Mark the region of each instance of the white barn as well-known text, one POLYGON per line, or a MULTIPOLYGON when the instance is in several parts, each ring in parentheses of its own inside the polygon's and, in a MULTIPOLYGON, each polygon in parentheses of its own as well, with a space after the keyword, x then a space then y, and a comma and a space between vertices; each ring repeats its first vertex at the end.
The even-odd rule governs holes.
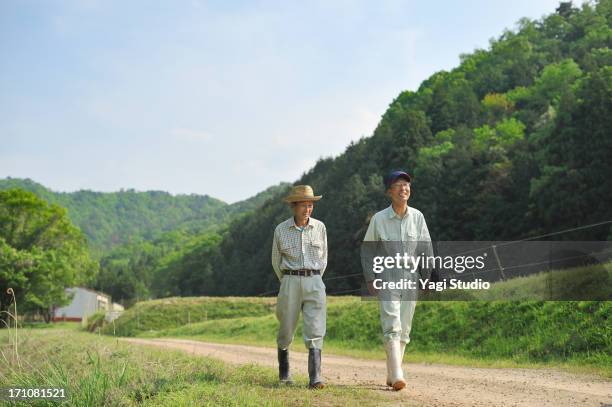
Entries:
POLYGON ((65 292, 74 294, 71 303, 66 306, 54 308, 52 317, 53 321, 79 321, 101 310, 107 312, 112 310, 111 298, 109 295, 83 287, 76 287, 72 288, 67 288, 65 292))

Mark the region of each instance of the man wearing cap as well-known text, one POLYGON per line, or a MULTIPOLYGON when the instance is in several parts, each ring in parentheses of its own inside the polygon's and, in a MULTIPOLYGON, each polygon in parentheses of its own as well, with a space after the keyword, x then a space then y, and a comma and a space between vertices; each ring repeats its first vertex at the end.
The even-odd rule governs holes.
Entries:
POLYGON ((325 387, 321 375, 321 352, 326 329, 326 301, 325 286, 322 279, 327 263, 327 239, 325 226, 322 222, 310 217, 315 203, 322 196, 315 196, 312 188, 307 185, 298 185, 293 187, 290 193, 285 199, 292 209, 293 216, 278 225, 275 230, 272 248, 272 265, 281 283, 277 303, 276 313, 280 326, 277 338, 280 382, 291 383, 289 368, 288 348, 293 339, 301 310, 303 314, 303 337, 305 345, 309 352, 308 361, 309 387, 319 389, 325 387))
MULTIPOLYGON (((382 242, 388 247, 415 247, 420 243, 425 243, 425 250, 427 255, 433 254, 431 248, 431 240, 423 214, 419 210, 408 206, 411 190, 411 178, 405 171, 392 171, 384 179, 386 194, 391 199, 391 206, 373 215, 363 242, 382 242)), ((396 390, 402 390, 406 385, 401 366, 406 345, 409 341, 412 321, 416 304, 416 290, 407 290, 399 291, 387 290, 383 293, 375 288, 373 281, 365 273, 370 294, 379 296, 380 310, 380 316, 387 361, 387 385, 396 390)), ((395 278, 411 277, 410 273, 395 278)))

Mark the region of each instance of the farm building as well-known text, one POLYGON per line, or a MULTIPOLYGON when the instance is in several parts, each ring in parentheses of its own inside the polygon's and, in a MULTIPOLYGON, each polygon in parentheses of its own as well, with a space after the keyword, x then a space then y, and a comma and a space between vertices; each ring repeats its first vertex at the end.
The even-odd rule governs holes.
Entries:
POLYGON ((111 303, 111 296, 97 291, 82 287, 66 288, 67 293, 74 294, 71 303, 66 306, 54 308, 52 317, 53 321, 82 321, 82 319, 91 315, 98 311, 103 311, 108 312, 118 310, 117 307, 124 308, 117 304, 111 303))

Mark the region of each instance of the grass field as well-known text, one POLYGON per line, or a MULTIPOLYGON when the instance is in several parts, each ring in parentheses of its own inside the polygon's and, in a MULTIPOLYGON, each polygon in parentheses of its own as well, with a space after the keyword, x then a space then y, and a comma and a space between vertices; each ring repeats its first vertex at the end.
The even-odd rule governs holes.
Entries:
MULTIPOLYGON (((413 323, 412 340, 407 350, 408 361, 435 362, 481 366, 549 366, 561 367, 576 371, 587 371, 612 377, 612 326, 609 319, 612 314, 612 303, 605 301, 524 301, 518 302, 448 301, 444 302, 422 302, 418 304, 413 323)), ((274 346, 278 323, 274 314, 274 298, 174 298, 140 303, 112 324, 104 327, 101 333, 110 334, 149 337, 181 337, 211 341, 274 346), (198 308, 199 315, 207 317, 200 320, 193 317, 193 310, 187 318, 186 311, 198 308), (233 314, 230 310, 253 307, 253 312, 233 314)), ((377 303, 354 297, 328 297, 328 311, 326 345, 327 351, 339 354, 377 358, 383 357, 377 303)), ((300 326, 292 348, 302 350, 300 326)))
MULTIPOLYGON (((594 372, 608 377, 612 376, 610 323, 608 319, 612 310, 609 302, 537 302, 529 303, 448 302, 444 303, 420 303, 417 308, 413 325, 412 339, 407 351, 407 360, 415 362, 434 362, 466 365, 507 367, 512 366, 552 366, 594 372)), ((362 301, 356 298, 343 298, 337 302, 332 297, 328 306, 326 350, 338 354, 377 358, 383 358, 377 303, 362 301)), ((144 337, 184 337, 201 340, 274 346, 278 323, 274 314, 264 316, 236 318, 202 322, 175 328, 145 331, 138 335, 144 337)), ((303 349, 300 326, 292 347, 298 351, 303 349)))
POLYGON ((268 315, 273 312, 276 301, 272 298, 220 297, 182 297, 180 298, 169 298, 140 302, 130 308, 113 324, 106 326, 102 332, 108 334, 114 334, 120 336, 134 336, 144 331, 157 330, 161 326, 168 328, 188 325, 193 322, 197 322, 221 319, 229 319, 246 316, 252 317, 268 315))
MULTIPOLYGON (((171 406, 212 405, 381 405, 381 395, 367 390, 331 385, 324 393, 306 390, 307 377, 297 376, 297 385, 290 388, 278 386, 276 370, 252 365, 237 367, 218 361, 174 351, 140 347, 119 341, 118 336, 173 337, 274 347, 278 323, 274 314, 276 299, 233 297, 219 298, 193 297, 189 298, 171 298, 141 302, 128 310, 114 323, 97 328, 102 318, 91 318, 90 326, 97 334, 86 333, 80 323, 27 324, 18 330, 0 329, 0 387, 64 387, 70 396, 67 405, 166 405, 171 406)), ((407 361, 431 362, 478 366, 511 367, 554 367, 612 377, 612 301, 483 301, 419 301, 413 323, 412 340, 407 349, 407 361)), ((355 297, 328 297, 326 352, 365 358, 383 359, 379 318, 378 303, 355 297)), ((501 283, 495 289, 510 295, 539 292, 550 287, 550 281, 541 276, 501 283)), ((304 351, 299 327, 291 350, 304 351)))
POLYGON ((507 301, 559 301, 588 299, 593 300, 612 300, 612 261, 602 264, 576 267, 534 274, 523 277, 517 277, 504 281, 499 281, 492 284, 490 290, 470 291, 464 290, 456 291, 448 290, 441 292, 428 292, 428 299, 448 300, 452 299, 467 300, 496 301, 502 300, 507 301))
MULTIPOLYGON (((469 301, 420 301, 417 306, 407 355, 409 360, 492 366, 558 366, 575 370, 587 370, 610 377, 612 373, 612 301, 545 301, 532 299, 567 297, 573 293, 581 297, 610 298, 612 263, 581 267, 517 278, 493 284, 490 290, 473 293, 461 293, 478 299, 469 301), (514 300, 492 301, 501 298, 514 300)), ((185 337, 204 340, 274 346, 278 323, 275 317, 275 298, 254 298, 236 297, 218 298, 196 297, 192 298, 171 298, 138 303, 112 324, 104 327, 101 333, 122 336, 167 337, 185 337)), ((378 303, 374 301, 363 301, 358 297, 328 297, 326 348, 336 353, 380 358, 382 353, 378 303)), ((458 294, 446 291, 441 293, 428 292, 427 296, 443 299, 458 294)), ((294 348, 301 349, 301 328, 297 329, 294 348)))
MULTIPOLYGON (((253 365, 234 367, 212 359, 188 355, 180 351, 162 350, 126 344, 110 337, 81 332, 79 324, 65 325, 56 329, 20 329, 18 333, 19 342, 16 356, 13 342, 7 329, 0 330, 0 387, 61 387, 66 389, 68 396, 66 405, 73 406, 149 406, 191 406, 195 405, 262 406, 355 405, 380 405, 382 400, 380 395, 361 389, 328 385, 325 391, 318 392, 306 389, 307 380, 306 376, 295 376, 296 384, 290 387, 278 385, 277 371, 253 365)), ((33 405, 53 405, 49 401, 33 405)))

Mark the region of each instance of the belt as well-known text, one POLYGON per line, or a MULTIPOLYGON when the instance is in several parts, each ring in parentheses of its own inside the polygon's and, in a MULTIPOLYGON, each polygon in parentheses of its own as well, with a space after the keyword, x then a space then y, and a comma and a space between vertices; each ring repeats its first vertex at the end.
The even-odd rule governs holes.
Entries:
POLYGON ((313 275, 320 275, 320 270, 300 269, 298 270, 283 270, 283 274, 286 275, 292 275, 305 276, 307 277, 313 275))

